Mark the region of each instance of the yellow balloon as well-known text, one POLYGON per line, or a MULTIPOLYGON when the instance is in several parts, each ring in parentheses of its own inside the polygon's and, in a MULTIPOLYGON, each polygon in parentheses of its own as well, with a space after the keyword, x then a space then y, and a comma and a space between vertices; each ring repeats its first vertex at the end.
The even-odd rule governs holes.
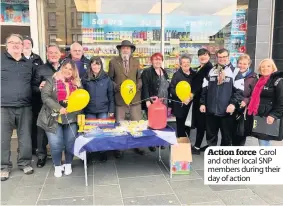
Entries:
POLYGON ((77 89, 76 91, 72 92, 68 99, 68 104, 67 109, 68 113, 79 111, 86 107, 90 100, 90 96, 88 92, 86 90, 82 89, 77 89))
POLYGON ((136 93, 136 83, 135 85, 134 81, 127 79, 129 80, 126 80, 122 83, 121 88, 121 95, 124 101, 128 106, 134 98, 136 93))
POLYGON ((183 102, 189 98, 191 97, 191 87, 189 83, 185 81, 181 81, 177 84, 176 89, 176 93, 179 99, 183 102))

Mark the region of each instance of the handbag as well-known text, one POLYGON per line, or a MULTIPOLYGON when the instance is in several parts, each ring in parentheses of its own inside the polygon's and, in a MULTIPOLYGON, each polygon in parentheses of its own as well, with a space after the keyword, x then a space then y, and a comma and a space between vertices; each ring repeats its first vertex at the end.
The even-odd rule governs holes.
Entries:
POLYGON ((237 136, 239 136, 243 137, 245 134, 245 114, 241 114, 237 116, 236 115, 237 125, 236 132, 237 136))
POLYGON ((273 124, 267 124, 266 119, 266 117, 254 116, 253 127, 253 128, 252 132, 255 133, 264 134, 272 136, 278 137, 280 133, 280 126, 281 120, 279 119, 275 119, 273 124))
POLYGON ((193 102, 190 106, 189 110, 185 123, 186 126, 191 127, 192 125, 192 116, 193 104, 193 102))

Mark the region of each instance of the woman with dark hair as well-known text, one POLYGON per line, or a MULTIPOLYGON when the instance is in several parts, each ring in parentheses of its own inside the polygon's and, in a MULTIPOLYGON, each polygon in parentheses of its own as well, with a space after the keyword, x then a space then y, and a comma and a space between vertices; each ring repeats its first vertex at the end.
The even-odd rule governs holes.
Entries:
POLYGON ((73 147, 77 134, 77 116, 78 112, 67 113, 67 106, 68 98, 77 88, 81 87, 81 84, 79 76, 78 71, 75 64, 72 60, 66 60, 63 64, 58 72, 56 72, 52 78, 46 80, 44 87, 42 89, 41 94, 43 105, 39 114, 37 125, 45 130, 48 140, 50 147, 52 159, 55 168, 54 177, 61 177, 64 170, 65 175, 69 175, 73 172, 71 166, 73 158, 73 147), (62 152, 65 151, 65 164, 61 166, 62 152))
MULTIPOLYGON (((162 102, 167 105, 167 101, 169 90, 168 92, 169 86, 169 78, 165 70, 162 68, 163 56, 161 53, 156 53, 151 56, 151 58, 152 66, 144 70, 143 71, 141 76, 142 80, 142 99, 147 99, 146 104, 147 105, 142 105, 146 108, 144 108, 147 113, 148 107, 152 104, 152 100, 149 98, 151 97, 157 97, 166 99, 162 102)), ((149 147, 150 151, 154 152, 157 149, 154 147, 149 147)))
MULTIPOLYGON (((85 75, 82 80, 82 83, 85 90, 89 92, 90 96, 90 101, 84 110, 86 118, 90 118, 105 119, 109 117, 114 117, 114 111, 115 107, 114 102, 114 95, 113 84, 111 80, 107 74, 103 69, 103 65, 100 57, 92 57, 90 60, 87 71, 85 75)), ((100 159, 102 162, 107 161, 107 157, 105 152, 101 152, 100 159)))

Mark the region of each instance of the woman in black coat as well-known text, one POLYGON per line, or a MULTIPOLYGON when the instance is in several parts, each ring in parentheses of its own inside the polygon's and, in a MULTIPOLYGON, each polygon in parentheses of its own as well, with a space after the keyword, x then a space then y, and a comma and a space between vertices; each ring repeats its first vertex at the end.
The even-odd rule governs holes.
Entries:
MULTIPOLYGON (((162 102, 167 105, 167 101, 169 90, 168 92, 169 86, 169 79, 167 74, 165 70, 162 68, 163 56, 161 53, 156 53, 151 56, 151 58, 152 66, 148 68, 143 71, 141 76, 143 88, 142 86, 142 99, 147 101, 143 105, 143 107, 147 114, 148 108, 152 103, 152 100, 149 98, 154 97, 164 98, 166 99, 162 102)), ((156 147, 149 147, 149 150, 153 152, 156 151, 156 147)))
MULTIPOLYGON (((177 136, 180 137, 189 137, 190 135, 190 127, 187 127, 185 124, 186 119, 190 108, 191 104, 192 97, 189 98, 182 103, 181 104, 181 100, 177 97, 176 90, 176 88, 177 84, 181 81, 185 81, 192 85, 192 80, 195 74, 195 72, 190 68, 191 60, 190 56, 188 55, 182 55, 180 59, 180 64, 181 68, 176 72, 175 72, 171 81, 170 87, 170 91, 171 97, 174 101, 172 101, 172 109, 173 113, 176 118, 177 130, 177 136), (180 102, 175 102, 178 101, 180 102)), ((192 94, 193 92, 193 87, 192 89, 192 94)))
POLYGON ((236 107, 237 111, 237 115, 239 118, 237 122, 237 128, 241 128, 235 132, 235 134, 233 137, 232 141, 232 145, 235 146, 244 146, 246 141, 246 137, 251 135, 253 123, 253 116, 246 114, 244 114, 246 109, 249 104, 252 93, 253 90, 257 80, 257 74, 252 71, 254 70, 250 68, 251 62, 250 56, 246 54, 244 54, 239 57, 238 62, 239 73, 237 75, 235 79, 235 84, 240 84, 244 85, 244 98, 238 108, 236 107))
MULTIPOLYGON (((263 117, 268 125, 272 124, 277 120, 283 121, 283 72, 277 71, 277 67, 272 59, 264 59, 259 65, 259 71, 260 77, 257 82, 254 88, 250 101, 248 108, 248 114, 255 116, 263 117)), ((259 146, 271 146, 270 140, 282 141, 282 131, 283 133, 282 122, 279 129, 279 136, 273 136, 261 133, 257 133, 253 130, 252 136, 253 136, 259 139, 259 146)), ((257 125, 261 128, 266 125, 257 125)))
POLYGON ((209 73, 213 66, 211 62, 210 61, 210 52, 206 49, 203 48, 198 50, 198 56, 200 64, 201 65, 193 70, 197 72, 193 80, 192 84, 195 91, 193 100, 192 121, 192 127, 197 129, 196 130, 196 140, 195 144, 192 148, 192 153, 195 154, 199 155, 201 151, 205 150, 206 147, 201 148, 201 145, 205 134, 206 126, 206 114, 200 112, 200 101, 202 90, 202 86, 204 78, 208 76, 209 73))

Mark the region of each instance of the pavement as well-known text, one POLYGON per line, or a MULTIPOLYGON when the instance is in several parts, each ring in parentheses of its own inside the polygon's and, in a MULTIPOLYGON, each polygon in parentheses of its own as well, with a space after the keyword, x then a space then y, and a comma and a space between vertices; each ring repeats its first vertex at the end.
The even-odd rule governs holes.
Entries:
MULTIPOLYGON (((151 153, 146 148, 146 156, 138 156, 131 151, 126 152, 123 159, 117 160, 109 153, 109 160, 105 163, 98 163, 95 156, 90 162, 88 166, 88 188, 84 183, 84 178, 83 161, 74 159, 73 172, 70 176, 64 176, 60 178, 55 178, 53 174, 54 170, 51 160, 49 159, 46 166, 40 169, 36 167, 36 157, 34 157, 33 164, 36 172, 32 175, 25 175, 15 167, 16 159, 17 139, 12 139, 12 158, 14 165, 10 179, 1 183, 1 205, 283 205, 283 185, 271 186, 263 186, 257 185, 247 186, 243 185, 233 186, 212 186, 204 185, 203 181, 204 165, 204 155, 193 155, 192 171, 190 175, 183 175, 175 176, 170 180, 169 174, 166 170, 157 160, 157 152, 151 153)), ((247 141, 247 145, 258 145, 256 138, 249 137, 247 141)), ((168 160, 168 149, 163 151, 163 157, 168 160)), ((273 144, 283 146, 283 142, 277 142, 273 144)))

